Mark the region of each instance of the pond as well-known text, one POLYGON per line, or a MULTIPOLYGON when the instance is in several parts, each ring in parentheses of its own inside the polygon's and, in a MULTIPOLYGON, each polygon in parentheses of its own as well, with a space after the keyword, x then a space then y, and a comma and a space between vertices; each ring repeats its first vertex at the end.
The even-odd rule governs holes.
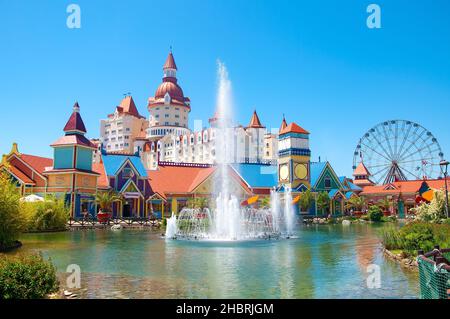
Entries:
POLYGON ((349 226, 335 225, 322 225, 304 226, 294 238, 286 240, 266 240, 234 242, 178 241, 161 239, 161 231, 123 229, 119 231, 103 230, 88 230, 41 234, 26 234, 21 239, 24 245, 20 252, 39 251, 51 258, 63 278, 68 264, 78 264, 81 268, 81 289, 75 291, 82 298, 418 298, 418 273, 403 269, 396 263, 384 257, 377 233, 381 226, 365 224, 353 224, 349 226), (366 282, 368 274, 367 268, 371 263, 380 266, 381 287, 369 289, 366 282))

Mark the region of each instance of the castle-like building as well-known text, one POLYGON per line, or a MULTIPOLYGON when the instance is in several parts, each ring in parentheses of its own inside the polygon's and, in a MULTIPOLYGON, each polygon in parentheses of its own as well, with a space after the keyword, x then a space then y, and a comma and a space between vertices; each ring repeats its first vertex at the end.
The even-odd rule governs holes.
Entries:
MULTIPOLYGON (((209 126, 193 132, 189 127, 189 114, 191 110, 191 101, 184 93, 178 82, 177 73, 178 69, 172 52, 170 52, 163 67, 163 78, 154 95, 148 99, 147 109, 149 113, 148 120, 139 113, 131 96, 126 96, 116 108, 113 114, 108 115, 107 119, 101 121, 99 148, 98 152, 103 152, 111 154, 139 154, 147 170, 157 170, 159 162, 210 164, 214 164, 216 160, 216 124, 220 116, 217 112, 209 121, 209 126)), ((270 133, 261 122, 256 111, 254 111, 247 126, 235 125, 233 135, 231 158, 227 159, 230 163, 275 163, 278 156, 278 145, 277 134, 270 133)))
MULTIPOLYGON (((211 197, 214 191, 213 183, 217 174, 216 155, 221 149, 218 125, 223 118, 217 110, 209 120, 209 127, 193 130, 189 128, 190 99, 186 97, 178 82, 177 73, 178 69, 171 51, 163 67, 163 78, 154 95, 147 100, 148 117, 141 115, 131 95, 125 96, 113 112, 100 122, 100 137, 88 140, 85 136, 87 132, 80 114, 80 107, 76 102, 64 130, 64 135, 50 146, 54 149, 53 158, 47 158, 21 153, 15 143, 8 154, 3 155, 0 168, 9 173, 24 197, 32 194, 44 197, 48 194, 64 197, 71 210, 71 217, 78 218, 88 212, 93 215, 99 211, 94 197, 97 192, 113 190, 121 195, 122 200, 115 202, 112 211, 114 217, 166 217, 181 210, 190 198, 211 197)), ((227 162, 233 191, 243 202, 250 197, 256 196, 267 197, 273 189, 283 193, 287 188, 291 189, 296 204, 303 192, 309 189, 314 195, 309 214, 342 214, 345 208, 344 204, 351 197, 377 186, 371 186, 370 174, 363 164, 354 171, 354 180, 336 174, 329 162, 312 162, 309 143, 310 133, 294 122, 289 123, 283 118, 279 129, 275 133, 270 131, 262 124, 256 111, 254 110, 247 125, 231 125, 227 132, 231 138, 227 140, 229 149, 227 162), (314 197, 320 192, 328 193, 330 202, 328 210, 320 209, 314 197)))

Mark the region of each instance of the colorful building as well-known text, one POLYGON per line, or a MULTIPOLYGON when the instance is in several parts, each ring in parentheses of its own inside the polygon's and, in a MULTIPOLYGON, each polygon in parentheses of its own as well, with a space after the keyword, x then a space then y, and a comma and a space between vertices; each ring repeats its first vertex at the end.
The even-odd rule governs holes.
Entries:
POLYGON ((92 170, 93 153, 96 149, 95 145, 85 137, 86 129, 79 111, 79 104, 75 103, 72 113, 63 130, 66 134, 50 145, 54 151, 53 159, 45 158, 31 155, 21 154, 18 150, 17 144, 13 144, 11 152, 3 157, 2 166, 12 177, 21 189, 22 195, 35 194, 44 197, 48 194, 63 198, 70 207, 70 214, 72 218, 81 216, 83 212, 96 213, 95 195, 97 191, 97 179, 99 174, 92 170))
POLYGON ((123 200, 113 203, 113 217, 127 218, 132 217, 148 217, 148 208, 146 201, 153 193, 150 187, 147 173, 139 156, 135 155, 129 155, 109 154, 103 153, 100 162, 94 164, 94 169, 100 176, 98 186, 99 190, 104 191, 108 191, 112 190, 121 195, 123 200))
MULTIPOLYGON (((372 204, 377 204, 387 198, 391 203, 390 212, 399 216, 400 217, 404 217, 412 211, 409 211, 420 203, 418 200, 419 194, 419 190, 424 182, 432 189, 440 190, 445 189, 445 183, 444 179, 435 179, 431 180, 420 180, 398 181, 383 185, 372 185, 363 187, 362 191, 358 195, 365 197, 369 205, 372 204)), ((447 186, 450 190, 450 180, 447 180, 447 186)))

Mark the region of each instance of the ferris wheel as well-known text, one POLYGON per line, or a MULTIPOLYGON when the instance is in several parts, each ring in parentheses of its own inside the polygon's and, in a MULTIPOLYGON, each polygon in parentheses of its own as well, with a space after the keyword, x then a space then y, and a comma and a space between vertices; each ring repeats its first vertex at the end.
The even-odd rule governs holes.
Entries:
POLYGON ((360 162, 363 162, 371 175, 370 177, 372 181, 378 184, 386 184, 400 180, 432 179, 440 177, 440 170, 439 163, 443 158, 443 153, 437 140, 430 131, 418 124, 410 121, 402 120, 390 120, 381 123, 375 126, 365 133, 358 143, 354 152, 353 165, 354 170, 360 162))

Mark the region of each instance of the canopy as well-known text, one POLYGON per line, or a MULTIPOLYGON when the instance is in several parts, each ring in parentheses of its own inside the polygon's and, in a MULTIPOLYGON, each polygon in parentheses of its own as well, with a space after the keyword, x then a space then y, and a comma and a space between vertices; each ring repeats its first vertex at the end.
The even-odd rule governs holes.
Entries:
POLYGON ((34 194, 32 194, 21 198, 20 201, 25 202, 43 202, 44 200, 44 198, 34 194))

